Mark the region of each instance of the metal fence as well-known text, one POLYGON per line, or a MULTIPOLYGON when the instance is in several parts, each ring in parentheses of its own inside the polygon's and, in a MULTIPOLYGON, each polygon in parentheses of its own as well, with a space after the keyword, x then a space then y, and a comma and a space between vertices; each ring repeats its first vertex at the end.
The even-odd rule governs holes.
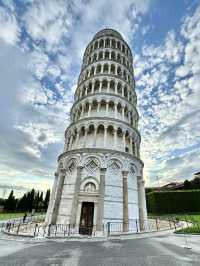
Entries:
MULTIPOLYGON (((132 220, 129 224, 125 224, 120 222, 109 222, 103 225, 83 226, 71 224, 65 224, 47 225, 43 222, 44 220, 44 215, 40 216, 35 216, 30 219, 28 218, 23 224, 22 220, 17 220, 10 222, 0 224, 0 230, 10 234, 25 236, 40 237, 73 237, 83 235, 92 236, 90 237, 99 236, 110 236, 118 234, 128 233, 151 232, 167 230, 171 229, 176 230, 183 227, 183 221, 179 221, 175 219, 150 219, 142 221, 137 219, 138 220, 132 220)), ((184 224, 185 227, 185 221, 184 224)), ((188 224, 189 227, 189 221, 188 224)))

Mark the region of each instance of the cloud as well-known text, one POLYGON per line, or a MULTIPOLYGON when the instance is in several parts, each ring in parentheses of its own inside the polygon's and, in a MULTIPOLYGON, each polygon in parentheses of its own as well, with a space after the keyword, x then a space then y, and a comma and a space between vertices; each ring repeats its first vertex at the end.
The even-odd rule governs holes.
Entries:
MULTIPOLYGON (((151 13, 153 2, 148 0, 106 1, 91 1, 38 0, 25 2, 16 8, 16 3, 11 1, 9 5, 4 4, 0 9, 0 75, 1 83, 0 98, 1 110, 4 115, 0 123, 0 149, 1 183, 11 185, 33 186, 44 189, 50 185, 53 178, 53 173, 56 168, 56 157, 63 150, 64 137, 64 131, 69 122, 69 113, 72 105, 84 49, 97 31, 103 28, 113 28, 121 32, 133 50, 137 40, 136 36, 141 32, 142 38, 154 28, 153 24, 144 24, 143 18, 151 13)), ((196 163, 195 155, 199 155, 196 149, 199 143, 199 82, 199 53, 199 30, 200 26, 199 8, 183 18, 180 32, 170 30, 160 44, 147 43, 144 39, 140 44, 141 48, 134 57, 134 69, 136 80, 142 140, 142 158, 145 164, 145 176, 148 180, 149 184, 155 182, 155 175, 162 175, 162 180, 181 179, 186 175, 191 176, 196 163), (192 159, 193 163, 187 164, 192 159)))
POLYGON ((0 34, 0 39, 1 39, 7 43, 13 45, 15 45, 19 39, 21 31, 18 25, 15 15, 7 10, 1 7, 0 8, 0 29, 1 27, 0 34))
POLYGON ((199 63, 200 57, 200 39, 199 35, 200 21, 200 7, 198 7, 193 15, 185 17, 180 32, 179 37, 172 31, 168 33, 163 44, 158 46, 147 45, 143 47, 142 54, 136 57, 136 76, 139 87, 138 99, 141 116, 142 149, 142 153, 145 163, 145 173, 148 177, 148 183, 155 182, 155 176, 159 174, 164 182, 175 179, 191 178, 196 169, 195 164, 197 165, 195 158, 192 154, 198 154, 198 152, 194 151, 196 146, 200 144, 200 128, 199 124, 200 114, 199 102, 200 92, 199 93, 200 71, 199 63), (188 166, 187 157, 194 161, 188 166), (172 170, 172 162, 174 167, 172 170))

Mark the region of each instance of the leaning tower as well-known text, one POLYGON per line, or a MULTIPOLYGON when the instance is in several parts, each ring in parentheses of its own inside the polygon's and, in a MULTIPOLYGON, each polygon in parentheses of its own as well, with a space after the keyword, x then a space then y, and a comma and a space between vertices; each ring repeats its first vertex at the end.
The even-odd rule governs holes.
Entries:
POLYGON ((123 230, 127 232, 129 224, 137 219, 140 223, 140 229, 143 229, 143 221, 147 219, 143 172, 143 163, 140 159, 140 143, 141 139, 138 129, 138 113, 136 108, 137 102, 132 62, 133 60, 131 51, 128 45, 117 31, 110 29, 105 29, 98 32, 88 45, 85 51, 81 70, 70 115, 71 121, 65 132, 65 144, 63 153, 58 158, 58 165, 46 218, 47 224, 67 224, 78 227, 81 234, 90 234, 94 225, 101 232, 102 226, 108 222, 119 223, 123 225, 123 230))

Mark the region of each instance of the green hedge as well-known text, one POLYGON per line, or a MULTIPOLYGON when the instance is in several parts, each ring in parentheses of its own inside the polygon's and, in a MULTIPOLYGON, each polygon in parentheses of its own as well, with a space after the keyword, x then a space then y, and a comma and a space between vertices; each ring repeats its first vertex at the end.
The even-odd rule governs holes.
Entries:
POLYGON ((200 212, 200 190, 189 190, 185 191, 160 191, 148 193, 146 196, 147 204, 147 208, 148 212, 153 213, 161 214, 166 213, 179 213, 196 212, 200 212))

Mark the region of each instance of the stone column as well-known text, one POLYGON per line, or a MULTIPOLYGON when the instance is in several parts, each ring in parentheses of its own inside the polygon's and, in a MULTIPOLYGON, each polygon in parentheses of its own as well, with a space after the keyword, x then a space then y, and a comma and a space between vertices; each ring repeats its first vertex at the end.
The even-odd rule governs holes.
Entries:
POLYGON ((115 94, 118 94, 117 90, 118 82, 115 82, 115 94))
POLYGON ((108 116, 109 103, 110 102, 106 102, 106 116, 108 116))
POLYGON ((86 85, 85 93, 85 97, 88 93, 88 85, 86 85))
POLYGON ((97 131, 97 127, 95 127, 94 130, 93 143, 93 147, 96 147, 96 143, 97 131))
POLYGON ((73 135, 71 133, 69 145, 69 150, 71 150, 72 146, 73 139, 73 135))
POLYGON ((48 222, 50 223, 48 224, 56 224, 57 217, 58 213, 59 206, 61 198, 63 186, 65 175, 65 169, 61 169, 59 175, 57 183, 55 192, 55 196, 52 206, 52 212, 50 216, 50 218, 48 222))
POLYGON ((122 171, 123 179, 123 231, 126 232, 129 230, 129 223, 128 206, 128 171, 122 171))
POLYGON ((111 74, 111 65, 109 63, 108 68, 108 74, 111 74))
POLYGON ((106 147, 107 143, 107 126, 104 126, 104 149, 106 147))
POLYGON ((124 86, 122 86, 122 95, 124 98, 124 86))
POLYGON ((88 130, 85 128, 84 140, 83 145, 84 149, 86 147, 87 133, 88 130))
POLYGON ((129 110, 128 115, 129 122, 131 125, 131 114, 129 110))
POLYGON ((97 109, 97 114, 99 114, 100 108, 100 102, 98 102, 97 109))
POLYGON ((111 92, 110 91, 110 81, 108 80, 107 93, 111 92))
POLYGON ((91 114, 91 107, 92 103, 90 102, 89 102, 88 115, 89 118, 91 114))
POLYGON ((102 81, 100 81, 99 92, 101 92, 102 88, 102 81))
POLYGON ((118 129, 114 128, 114 147, 116 150, 117 146, 117 130, 118 129))
POLYGON ((58 174, 56 171, 55 173, 54 176, 55 174, 54 182, 50 196, 49 205, 48 203, 48 208, 45 219, 45 223, 50 224, 50 220, 51 216, 50 218, 52 211, 52 207, 54 200, 56 196, 56 193, 55 195, 58 179, 58 174))
POLYGON ((80 116, 82 119, 84 111, 84 106, 82 104, 81 116, 80 116))
POLYGON ((125 107, 123 105, 122 108, 122 118, 124 122, 125 118, 125 113, 124 110, 125 112, 125 107))
POLYGON ((77 131, 76 141, 75 148, 77 148, 79 139, 80 131, 77 131))
POLYGON ((78 99, 82 98, 83 88, 81 88, 80 91, 79 98, 78 99))
POLYGON ((137 155, 139 159, 140 157, 140 143, 138 141, 137 146, 137 155))
POLYGON ((100 171, 100 177, 99 194, 100 194, 99 199, 98 209, 97 216, 97 229, 98 231, 102 231, 104 211, 104 203, 105 187, 105 180, 106 168, 101 168, 100 171))
POLYGON ((71 215, 70 220, 70 225, 74 226, 74 228, 76 224, 76 220, 78 205, 79 193, 80 189, 81 177, 81 172, 82 168, 81 166, 77 166, 77 173, 75 185, 74 192, 74 197, 72 203, 71 215))
POLYGON ((115 108, 115 118, 117 118, 117 107, 118 103, 115 102, 114 104, 115 108))
POLYGON ((93 81, 92 86, 91 93, 94 94, 94 83, 93 81))
POLYGON ((132 137, 130 135, 130 153, 133 154, 132 141, 132 137))
POLYGON ((144 183, 145 183, 141 176, 139 176, 137 177, 138 193, 138 202, 139 212, 140 226, 140 230, 143 230, 148 229, 147 226, 147 212, 146 207, 145 190, 144 183))
POLYGON ((126 132, 121 133, 123 134, 123 150, 125 153, 126 141, 125 136, 126 132))

